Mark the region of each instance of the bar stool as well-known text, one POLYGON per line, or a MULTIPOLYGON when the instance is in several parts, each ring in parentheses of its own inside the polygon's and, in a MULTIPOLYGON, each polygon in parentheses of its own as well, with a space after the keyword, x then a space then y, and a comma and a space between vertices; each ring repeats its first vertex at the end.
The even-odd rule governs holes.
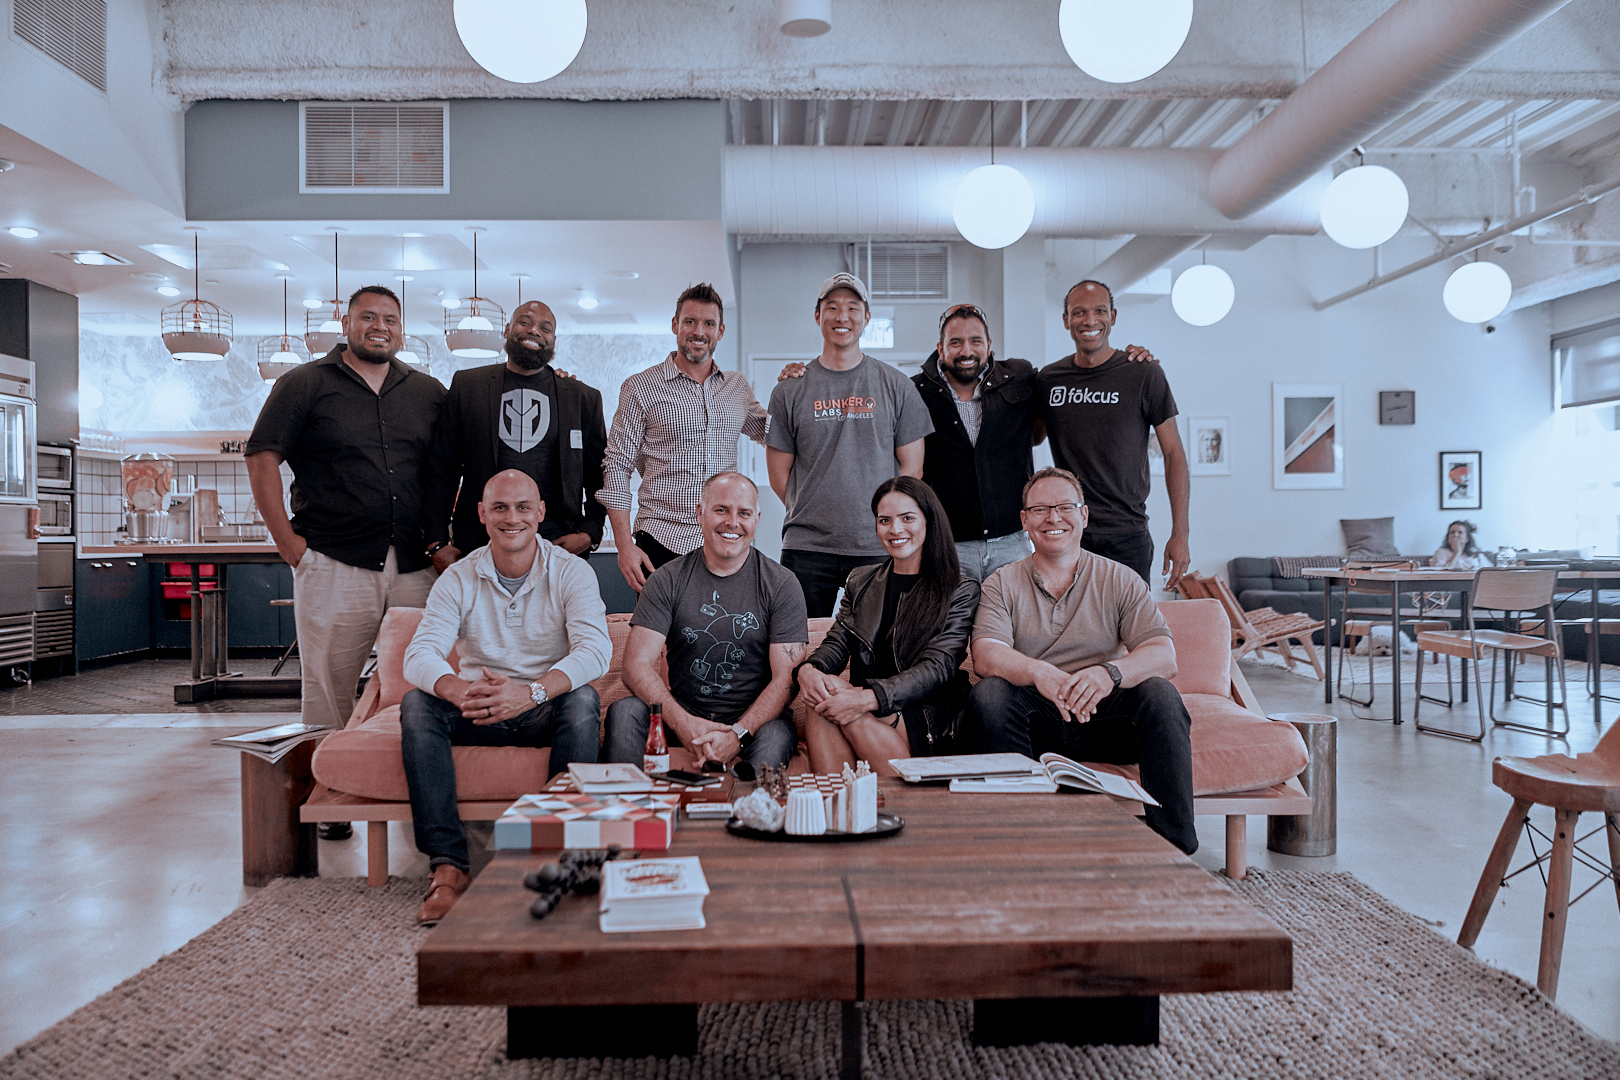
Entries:
MULTIPOLYGON (((295 634, 293 641, 284 651, 270 672, 271 677, 277 676, 291 657, 297 654, 298 642, 295 634)), ((270 606, 281 607, 291 607, 295 604, 293 599, 273 599, 269 601, 270 606)))

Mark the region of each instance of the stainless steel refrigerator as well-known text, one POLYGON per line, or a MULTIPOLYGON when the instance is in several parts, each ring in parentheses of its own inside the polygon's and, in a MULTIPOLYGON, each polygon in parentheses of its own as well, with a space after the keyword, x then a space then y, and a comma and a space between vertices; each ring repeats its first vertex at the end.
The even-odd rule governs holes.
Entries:
POLYGON ((35 469, 35 383, 33 362, 0 354, 0 677, 9 676, 13 668, 22 670, 33 660, 34 615, 38 585, 38 508, 35 469))

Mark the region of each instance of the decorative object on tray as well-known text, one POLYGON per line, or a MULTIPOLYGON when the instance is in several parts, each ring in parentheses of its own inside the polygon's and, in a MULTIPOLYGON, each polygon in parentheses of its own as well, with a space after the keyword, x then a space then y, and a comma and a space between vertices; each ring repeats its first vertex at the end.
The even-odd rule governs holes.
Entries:
POLYGON ((1443 451, 1439 456, 1440 510, 1476 510, 1482 508, 1482 451, 1443 451))
POLYGON ((541 895, 530 905, 530 915, 537 919, 543 918, 553 910, 564 894, 593 895, 601 891, 602 865, 617 858, 621 852, 620 844, 612 844, 603 849, 570 849, 562 852, 556 863, 548 863, 526 875, 523 881, 525 887, 541 895))
POLYGON ((326 725, 314 725, 299 723, 290 723, 220 738, 212 741, 209 745, 243 751, 272 764, 277 763, 295 747, 304 742, 323 737, 334 729, 326 725))
POLYGON ((785 778, 788 789, 782 826, 773 826, 774 818, 763 802, 776 803, 762 786, 739 804, 737 816, 727 824, 734 834, 762 836, 775 839, 855 839, 894 834, 903 824, 903 819, 878 813, 879 795, 876 776, 867 762, 860 760, 853 768, 846 763, 842 773, 801 774, 785 778))
POLYGON ((1343 429, 1340 423, 1342 385, 1338 384, 1295 384, 1273 383, 1273 489, 1343 488, 1344 484, 1344 456, 1343 429))
POLYGON ((812 787, 800 786, 789 792, 785 812, 784 831, 791 835, 818 835, 827 831, 828 822, 822 794, 812 787))
POLYGON ((792 834, 782 830, 771 832, 751 828, 735 817, 725 823, 727 831, 740 837, 781 842, 807 842, 811 843, 840 842, 857 842, 885 838, 899 833, 904 827, 905 819, 896 815, 878 812, 874 828, 860 833, 830 830, 817 834, 802 835, 792 834))
POLYGON ((610 862, 603 868, 599 928, 606 933, 666 930, 703 929, 706 924, 703 913, 704 898, 710 892, 698 857, 686 857, 610 862))
POLYGON ((591 795, 568 792, 550 792, 520 797, 494 824, 493 846, 498 849, 539 850, 606 847, 615 843, 626 849, 665 850, 672 842, 680 794, 670 792, 591 795))
POLYGON ((759 787, 735 804, 735 819, 751 830, 762 833, 782 831, 785 815, 784 808, 765 788, 759 787))

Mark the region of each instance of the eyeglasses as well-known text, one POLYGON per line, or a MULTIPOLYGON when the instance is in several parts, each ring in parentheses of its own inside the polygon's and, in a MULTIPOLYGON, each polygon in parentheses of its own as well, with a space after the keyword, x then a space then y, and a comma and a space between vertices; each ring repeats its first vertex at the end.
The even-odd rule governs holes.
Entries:
POLYGON ((939 319, 939 329, 942 335, 946 325, 950 320, 964 316, 978 319, 988 329, 988 320, 984 313, 976 306, 969 304, 958 304, 946 310, 939 319))
POLYGON ((1063 502, 1046 505, 1035 505, 1022 508, 1023 512, 1035 517, 1040 518, 1048 516, 1051 512, 1055 511, 1064 516, 1074 516, 1084 504, 1072 502, 1063 502))

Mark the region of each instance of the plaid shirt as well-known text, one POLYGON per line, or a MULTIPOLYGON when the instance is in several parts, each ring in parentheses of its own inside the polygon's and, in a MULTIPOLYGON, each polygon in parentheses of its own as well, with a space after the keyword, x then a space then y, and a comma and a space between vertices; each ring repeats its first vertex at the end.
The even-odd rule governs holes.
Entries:
POLYGON ((702 546, 702 536, 696 513, 703 482, 717 473, 736 469, 739 434, 764 444, 769 414, 761 407, 744 375, 715 369, 701 385, 676 366, 673 352, 660 364, 629 377, 622 385, 607 444, 604 465, 604 489, 596 494, 599 502, 607 509, 629 511, 632 504, 632 472, 642 473, 636 529, 645 531, 670 550, 683 555, 702 546))

